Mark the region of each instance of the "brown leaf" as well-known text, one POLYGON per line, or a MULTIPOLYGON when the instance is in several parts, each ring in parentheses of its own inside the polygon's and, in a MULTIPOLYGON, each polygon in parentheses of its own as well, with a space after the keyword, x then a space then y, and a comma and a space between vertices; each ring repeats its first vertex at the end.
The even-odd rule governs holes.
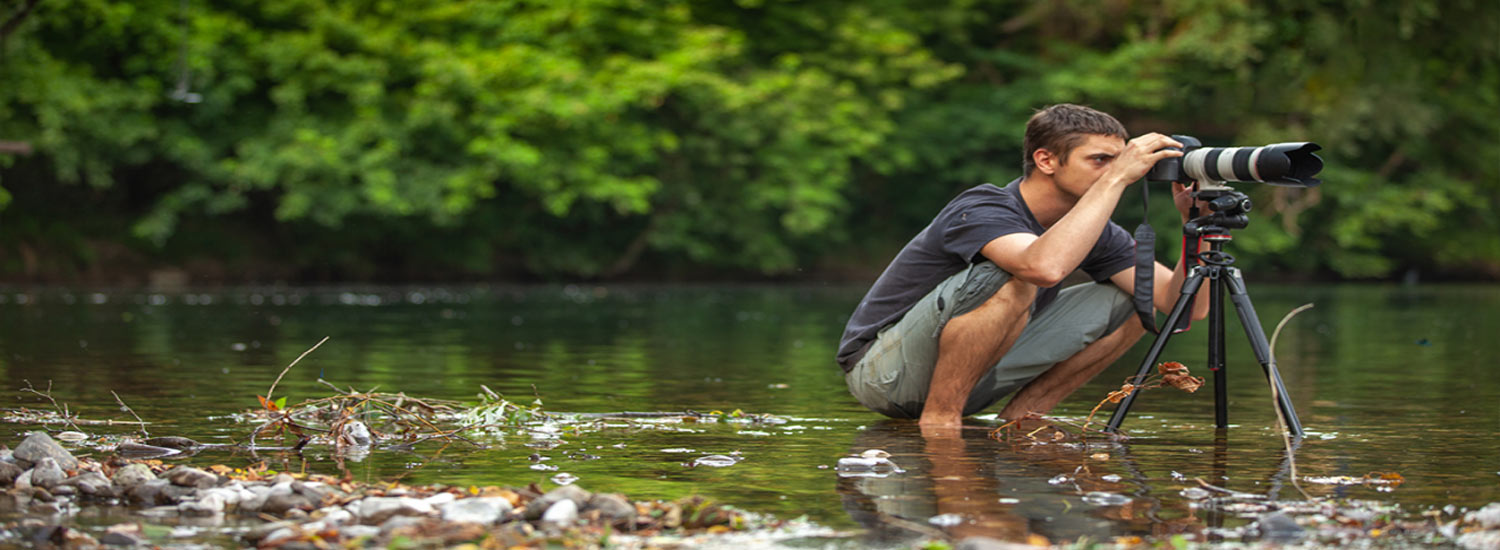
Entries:
POLYGON ((1192 393, 1197 391, 1204 383, 1204 379, 1200 377, 1195 377, 1184 374, 1167 374, 1163 379, 1165 383, 1186 392, 1192 393))
POLYGON ((1188 368, 1180 362, 1163 362, 1158 367, 1160 373, 1164 375, 1188 375, 1188 368))
POLYGON ((1109 402, 1118 404, 1126 397, 1130 395, 1136 388, 1133 384, 1126 383, 1121 386, 1120 390, 1112 392, 1106 398, 1109 402))

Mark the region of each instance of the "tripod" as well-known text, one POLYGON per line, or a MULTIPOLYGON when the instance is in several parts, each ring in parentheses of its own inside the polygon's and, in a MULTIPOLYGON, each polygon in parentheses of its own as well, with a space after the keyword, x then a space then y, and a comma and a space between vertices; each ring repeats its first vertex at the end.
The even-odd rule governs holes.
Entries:
MULTIPOLYGON (((1223 297, 1227 290, 1256 357, 1277 394, 1277 402, 1293 436, 1303 436, 1303 430, 1279 374, 1272 365, 1269 344, 1249 297, 1239 269, 1234 267, 1235 257, 1223 251, 1224 244, 1232 240, 1229 230, 1247 227, 1251 202, 1247 196, 1223 185, 1203 185, 1194 194, 1195 198, 1208 202, 1210 213, 1185 223, 1182 231, 1188 239, 1200 239, 1209 243, 1209 251, 1199 253, 1182 286, 1180 295, 1168 317, 1165 326, 1155 339, 1132 381, 1137 386, 1145 380, 1174 331, 1184 319, 1206 277, 1210 282, 1210 299, 1208 347, 1208 367, 1214 372, 1215 419, 1217 428, 1227 428, 1227 374, 1225 370, 1224 311, 1223 297)), ((1105 430, 1116 434, 1140 390, 1136 389, 1124 398, 1111 417, 1105 430)))

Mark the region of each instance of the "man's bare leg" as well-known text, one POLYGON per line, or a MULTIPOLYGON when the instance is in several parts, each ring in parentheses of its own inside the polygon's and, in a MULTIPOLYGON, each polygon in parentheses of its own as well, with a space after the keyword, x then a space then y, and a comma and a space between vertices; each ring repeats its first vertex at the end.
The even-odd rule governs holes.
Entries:
POLYGON ((998 416, 1005 419, 1017 419, 1030 413, 1046 413, 1081 386, 1104 370, 1132 347, 1145 331, 1139 323, 1128 321, 1110 334, 1097 340, 1074 355, 1055 365, 1023 387, 1000 412, 998 416))
POLYGON ((948 320, 940 335, 937 360, 919 423, 923 426, 959 426, 970 393, 981 377, 1010 349, 1028 321, 1030 308, 1038 290, 1035 285, 1012 278, 976 309, 948 320))

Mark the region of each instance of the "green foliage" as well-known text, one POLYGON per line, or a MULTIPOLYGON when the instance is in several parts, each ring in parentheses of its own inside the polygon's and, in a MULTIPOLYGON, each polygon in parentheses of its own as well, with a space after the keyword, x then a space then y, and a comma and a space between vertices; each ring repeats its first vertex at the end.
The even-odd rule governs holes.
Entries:
POLYGON ((1326 145, 1325 187, 1310 192, 1253 186, 1257 213, 1236 250, 1248 259, 1291 271, 1385 278, 1406 269, 1460 273, 1500 273, 1500 49, 1492 36, 1500 11, 1481 1, 1157 2, 847 2, 581 0, 573 2, 394 2, 53 0, 39 3, 0 47, 0 139, 26 140, 38 151, 33 157, 0 156, 0 252, 62 246, 87 267, 99 240, 126 244, 143 257, 208 257, 231 262, 254 256, 337 277, 433 272, 602 277, 688 266, 776 275, 831 262, 878 266, 958 190, 985 181, 1004 183, 1019 174, 1020 129, 1034 108, 1066 100, 1117 113, 1132 130, 1195 134, 1213 146, 1310 139, 1326 145), (35 230, 46 202, 80 195, 63 189, 80 185, 85 210, 115 221, 64 243, 35 230))

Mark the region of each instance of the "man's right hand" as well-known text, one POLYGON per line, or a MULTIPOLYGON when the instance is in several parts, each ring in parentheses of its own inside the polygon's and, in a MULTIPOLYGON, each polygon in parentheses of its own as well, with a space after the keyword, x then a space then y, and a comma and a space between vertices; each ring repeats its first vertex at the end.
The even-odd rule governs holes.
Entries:
POLYGON ((1180 150, 1184 145, 1168 136, 1153 132, 1131 139, 1118 157, 1111 162, 1107 171, 1101 175, 1101 181, 1123 186, 1127 186, 1141 179, 1156 163, 1165 158, 1180 157, 1185 154, 1180 150), (1169 149, 1174 147, 1178 150, 1169 149))

